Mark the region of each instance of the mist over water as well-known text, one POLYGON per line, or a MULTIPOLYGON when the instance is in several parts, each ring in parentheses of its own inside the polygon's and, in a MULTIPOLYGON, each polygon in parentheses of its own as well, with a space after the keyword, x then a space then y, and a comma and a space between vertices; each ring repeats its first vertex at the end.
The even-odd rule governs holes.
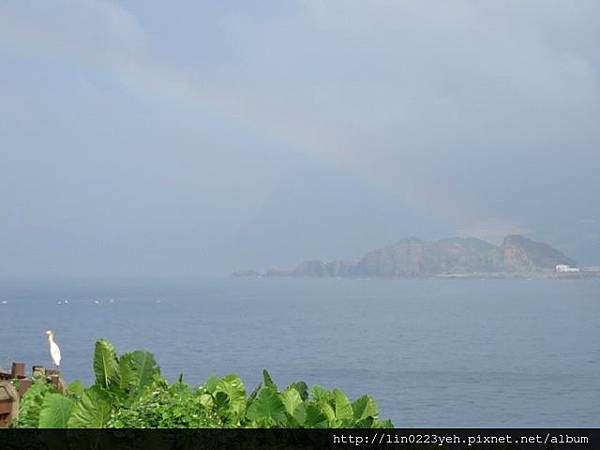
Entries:
POLYGON ((582 265, 600 265, 600 176, 600 50, 600 3, 594 1, 462 2, 458 5, 437 1, 402 2, 350 0, 188 2, 179 8, 154 0, 139 2, 49 0, 42 2, 0 1, 0 213, 0 275, 33 278, 56 277, 222 275, 244 268, 286 267, 306 259, 349 259, 411 235, 427 240, 455 236, 472 236, 495 240, 516 232, 552 244, 582 265))
POLYGON ((0 306, 0 366, 7 366, 13 359, 31 364, 50 364, 44 330, 53 329, 63 354, 62 370, 67 380, 92 381, 92 350, 96 338, 107 338, 122 352, 142 348, 154 352, 165 376, 174 381, 182 371, 186 381, 197 384, 211 374, 239 373, 249 392, 260 380, 262 368, 267 368, 281 386, 299 379, 345 390, 353 397, 369 392, 379 402, 382 417, 390 417, 397 426, 599 426, 600 408, 600 323, 599 280, 427 280, 166 279, 162 281, 3 282, 0 288, 0 306))

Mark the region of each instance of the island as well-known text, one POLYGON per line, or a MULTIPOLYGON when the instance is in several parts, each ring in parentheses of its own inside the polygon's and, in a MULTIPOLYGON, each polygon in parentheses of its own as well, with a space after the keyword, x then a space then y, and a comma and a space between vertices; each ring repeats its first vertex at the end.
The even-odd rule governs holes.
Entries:
POLYGON ((499 246, 477 238, 448 238, 435 241, 425 241, 412 237, 369 252, 360 259, 352 261, 339 260, 326 262, 316 259, 302 262, 292 270, 270 269, 266 271, 247 270, 234 272, 233 277, 319 277, 350 278, 389 277, 407 278, 422 277, 481 278, 526 277, 583 278, 600 276, 600 270, 595 268, 579 269, 575 261, 547 243, 535 241, 520 235, 508 235, 499 246))

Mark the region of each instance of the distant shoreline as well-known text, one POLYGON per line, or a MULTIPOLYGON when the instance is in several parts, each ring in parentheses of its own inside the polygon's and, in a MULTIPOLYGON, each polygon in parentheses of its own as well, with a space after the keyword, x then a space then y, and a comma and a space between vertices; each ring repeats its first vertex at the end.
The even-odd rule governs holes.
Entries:
POLYGON ((576 262, 557 249, 544 242, 538 242, 519 235, 510 235, 505 237, 501 245, 497 245, 475 238, 454 237, 433 241, 424 241, 411 237, 369 252, 358 260, 336 260, 325 262, 318 259, 306 260, 290 270, 272 269, 260 272, 252 269, 237 271, 231 274, 235 277, 300 278, 417 278, 530 279, 587 279, 600 277, 600 267, 577 267, 576 262))
POLYGON ((551 272, 547 273, 543 272, 523 273, 474 273, 452 274, 440 274, 432 276, 432 278, 463 278, 484 279, 488 278, 497 279, 587 279, 600 278, 600 271, 594 272, 561 273, 555 272, 551 272))
POLYGON ((319 276, 301 275, 283 274, 279 275, 261 274, 242 274, 232 273, 231 278, 260 279, 312 279, 375 280, 379 279, 384 280, 408 280, 431 279, 509 279, 532 280, 562 280, 566 279, 571 280, 575 279, 579 280, 600 279, 600 271, 584 271, 576 273, 538 272, 526 273, 522 272, 514 273, 505 272, 475 273, 464 273, 426 274, 410 276, 379 276, 375 275, 371 276, 319 276))

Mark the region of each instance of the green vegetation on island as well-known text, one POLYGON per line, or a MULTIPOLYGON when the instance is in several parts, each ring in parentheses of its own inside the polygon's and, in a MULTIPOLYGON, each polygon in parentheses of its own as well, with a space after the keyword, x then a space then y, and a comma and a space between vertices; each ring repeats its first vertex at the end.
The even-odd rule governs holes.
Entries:
POLYGON ((323 428, 354 427, 359 428, 394 427, 390 420, 380 421, 376 402, 367 394, 351 402, 340 389, 329 390, 316 385, 310 388, 301 380, 280 390, 267 371, 263 371, 263 382, 248 394, 242 381, 236 374, 219 378, 211 375, 202 386, 192 387, 183 382, 183 376, 171 384, 163 377, 153 355, 149 352, 138 350, 118 356, 113 345, 105 340, 98 340, 95 346, 93 366, 96 383, 86 388, 78 381, 71 382, 64 390, 57 390, 43 378, 37 379, 21 399, 19 419, 14 426, 22 428, 273 428, 323 428))

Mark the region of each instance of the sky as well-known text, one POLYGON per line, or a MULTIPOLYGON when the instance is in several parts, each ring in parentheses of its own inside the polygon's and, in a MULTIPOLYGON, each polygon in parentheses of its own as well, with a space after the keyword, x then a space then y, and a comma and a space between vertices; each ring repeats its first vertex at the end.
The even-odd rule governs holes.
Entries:
POLYGON ((593 1, 395 1, 389 0, 215 1, 3 0, 0 11, 0 277, 71 277, 217 275, 244 268, 289 267, 304 259, 357 258, 369 250, 409 236, 431 239, 453 236, 476 236, 496 243, 506 234, 519 233, 552 243, 582 264, 600 264, 600 26, 600 3, 593 1))

